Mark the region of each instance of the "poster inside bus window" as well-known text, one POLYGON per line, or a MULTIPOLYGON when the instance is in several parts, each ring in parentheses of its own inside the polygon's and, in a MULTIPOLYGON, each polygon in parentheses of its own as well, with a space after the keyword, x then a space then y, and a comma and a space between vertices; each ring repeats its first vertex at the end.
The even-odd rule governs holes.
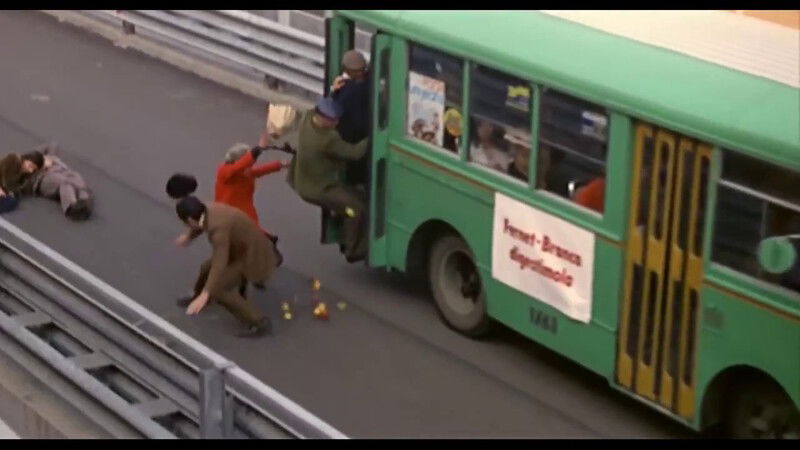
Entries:
POLYGON ((408 134, 414 137, 438 146, 443 146, 443 121, 445 105, 445 82, 413 72, 409 72, 408 109, 408 134))
POLYGON ((530 111, 530 88, 527 86, 513 86, 509 85, 507 88, 508 92, 507 93, 506 106, 507 106, 526 113, 530 111))
POLYGON ((589 136, 601 141, 605 141, 607 138, 607 131, 608 120, 606 115, 597 113, 592 111, 584 110, 581 117, 581 133, 584 135, 589 136))

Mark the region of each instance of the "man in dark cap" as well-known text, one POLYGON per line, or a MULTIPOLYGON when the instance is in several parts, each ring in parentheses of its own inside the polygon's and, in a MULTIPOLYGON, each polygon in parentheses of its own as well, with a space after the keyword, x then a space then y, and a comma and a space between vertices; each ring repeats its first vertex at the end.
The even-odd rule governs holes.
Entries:
POLYGON ((344 249, 347 260, 351 262, 363 259, 366 253, 365 229, 366 225, 364 193, 340 181, 340 174, 345 170, 347 161, 354 161, 363 157, 367 148, 366 138, 355 144, 347 143, 335 129, 342 112, 338 103, 329 98, 322 98, 313 110, 306 111, 301 120, 298 140, 299 146, 294 165, 294 172, 290 180, 290 184, 303 200, 322 207, 344 218, 345 236, 344 249))
MULTIPOLYGON (((341 107, 342 113, 336 129, 344 140, 349 143, 354 144, 368 137, 370 130, 370 79, 366 60, 360 51, 354 49, 346 52, 342 59, 343 74, 335 80, 331 96, 341 107)), ((362 185, 367 181, 367 157, 348 164, 347 179, 351 184, 362 185)))
POLYGON ((357 50, 350 50, 344 54, 342 61, 344 74, 336 79, 331 96, 340 106, 342 113, 336 128, 343 139, 349 143, 356 143, 367 137, 369 133, 369 80, 366 61, 363 55, 357 50))

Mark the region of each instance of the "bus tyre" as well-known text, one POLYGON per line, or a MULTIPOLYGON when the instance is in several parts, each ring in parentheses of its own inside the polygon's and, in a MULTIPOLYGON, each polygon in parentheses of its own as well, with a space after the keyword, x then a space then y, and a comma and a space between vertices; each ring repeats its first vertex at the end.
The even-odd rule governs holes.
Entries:
POLYGON ((741 439, 800 439, 800 412, 790 399, 778 386, 771 382, 762 379, 751 384, 745 384, 734 400, 729 412, 728 422, 728 432, 731 437, 741 439))
POLYGON ((433 296, 440 315, 443 320, 448 326, 469 337, 481 337, 489 332, 491 321, 487 313, 485 294, 474 260, 474 256, 465 242, 459 236, 449 235, 438 239, 431 249, 429 260, 429 280, 433 296))

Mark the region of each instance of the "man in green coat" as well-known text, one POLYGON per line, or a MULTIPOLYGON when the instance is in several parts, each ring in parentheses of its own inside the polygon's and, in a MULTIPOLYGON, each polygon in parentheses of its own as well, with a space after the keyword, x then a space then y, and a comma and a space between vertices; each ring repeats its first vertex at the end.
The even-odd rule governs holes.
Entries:
POLYGON ((347 184, 341 179, 348 161, 356 161, 363 157, 367 149, 367 138, 353 145, 344 141, 335 129, 342 112, 338 104, 329 98, 322 98, 314 109, 304 113, 299 124, 297 153, 289 179, 289 183, 299 195, 306 201, 324 208, 344 218, 344 249, 347 260, 351 262, 365 258, 367 249, 366 235, 366 207, 365 196, 362 192, 347 184))

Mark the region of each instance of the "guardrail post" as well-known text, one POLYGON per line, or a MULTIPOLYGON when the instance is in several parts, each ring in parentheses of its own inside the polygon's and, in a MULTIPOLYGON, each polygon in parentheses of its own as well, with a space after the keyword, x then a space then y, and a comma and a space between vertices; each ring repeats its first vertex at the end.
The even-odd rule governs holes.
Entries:
POLYGON ((121 10, 114 10, 114 14, 119 17, 121 18, 122 22, 123 33, 126 34, 135 34, 135 26, 134 24, 127 21, 120 17, 122 12, 124 11, 121 10))
POLYGON ((234 397, 226 392, 225 392, 224 396, 223 411, 223 432, 226 437, 233 437, 233 433, 235 424, 234 397))
POLYGON ((232 400, 228 400, 224 380, 224 370, 227 368, 214 367, 200 370, 200 427, 201 437, 205 439, 217 439, 229 437, 232 431, 232 400))

